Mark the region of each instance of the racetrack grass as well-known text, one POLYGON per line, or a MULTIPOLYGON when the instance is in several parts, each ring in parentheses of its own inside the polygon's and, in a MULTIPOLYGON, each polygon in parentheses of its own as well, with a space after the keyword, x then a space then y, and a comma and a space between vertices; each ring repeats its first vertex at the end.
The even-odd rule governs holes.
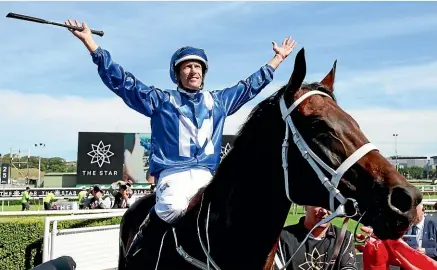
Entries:
MULTIPOLYGON (((302 206, 297 206, 297 207, 294 215, 291 209, 286 220, 285 226, 296 224, 298 223, 300 218, 304 216, 304 210, 302 206)), ((352 233, 353 233, 357 224, 357 222, 351 219, 350 218, 348 225, 348 230, 352 233)), ((332 224, 340 228, 341 228, 343 224, 344 218, 335 218, 332 222, 332 224)), ((361 226, 358 227, 357 233, 361 232, 360 231, 359 229, 361 226)))
MULTIPOLYGON (((21 211, 21 209, 22 207, 20 202, 15 200, 16 201, 10 201, 10 203, 7 201, 0 202, 0 212, 3 211, 21 211)), ((30 205, 30 209, 28 210, 33 211, 44 210, 44 207, 42 202, 40 200, 39 203, 31 200, 30 205)))
MULTIPOLYGON (((21 204, 19 205, 4 205, 3 207, 3 211, 21 211, 22 207, 21 204)), ((33 211, 44 210, 44 207, 40 205, 41 206, 35 205, 30 205, 29 211, 33 211)), ((2 208, 1 209, 1 204, 0 207, 0 212, 2 208)))

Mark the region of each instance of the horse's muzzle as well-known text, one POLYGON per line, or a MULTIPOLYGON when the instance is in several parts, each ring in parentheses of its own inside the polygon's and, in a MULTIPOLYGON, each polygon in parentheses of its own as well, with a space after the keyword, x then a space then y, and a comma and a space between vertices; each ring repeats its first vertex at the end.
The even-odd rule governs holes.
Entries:
POLYGON ((400 186, 396 186, 391 188, 388 196, 388 205, 391 209, 393 211, 402 216, 407 217, 415 216, 415 213, 412 213, 412 211, 416 211, 417 204, 421 202, 421 196, 417 192, 414 187, 405 186, 405 187, 400 186))

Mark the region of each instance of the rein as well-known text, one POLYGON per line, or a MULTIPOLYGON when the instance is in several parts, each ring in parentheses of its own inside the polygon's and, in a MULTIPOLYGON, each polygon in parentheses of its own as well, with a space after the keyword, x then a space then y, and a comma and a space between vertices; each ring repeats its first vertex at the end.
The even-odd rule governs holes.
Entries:
POLYGON ((378 150, 373 144, 369 143, 362 146, 350 156, 335 170, 330 167, 319 158, 310 148, 301 135, 292 121, 291 114, 298 106, 302 101, 311 96, 317 94, 331 98, 331 96, 323 92, 317 90, 313 90, 304 94, 298 99, 287 109, 283 95, 280 100, 280 108, 283 119, 286 123, 285 137, 282 146, 282 164, 284 172, 284 178, 286 195, 289 201, 293 203, 289 195, 288 176, 288 162, 289 132, 291 129, 293 141, 301 153, 304 159, 306 159, 317 175, 319 179, 328 191, 330 195, 330 209, 333 213, 316 224, 310 231, 294 253, 280 270, 286 269, 297 252, 307 240, 313 230, 321 225, 330 221, 337 217, 345 217, 337 243, 333 254, 330 260, 330 267, 334 265, 340 250, 341 245, 344 239, 348 223, 351 218, 357 215, 361 216, 358 205, 355 199, 351 198, 345 198, 337 188, 340 180, 346 171, 365 155, 373 150, 378 150), (345 206, 347 202, 351 202, 355 210, 354 215, 348 215, 345 210, 345 206), (323 173, 319 166, 326 170, 332 176, 331 180, 323 173), (335 210, 334 206, 334 199, 338 200, 341 204, 335 210))

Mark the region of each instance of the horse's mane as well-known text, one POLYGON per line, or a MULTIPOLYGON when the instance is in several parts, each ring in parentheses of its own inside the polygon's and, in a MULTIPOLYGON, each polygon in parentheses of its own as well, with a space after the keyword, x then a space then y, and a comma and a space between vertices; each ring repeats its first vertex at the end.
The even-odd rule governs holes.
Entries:
MULTIPOLYGON (((246 120, 240 129, 237 133, 237 138, 239 138, 252 135, 250 131, 254 129, 253 125, 260 125, 260 120, 269 117, 269 121, 273 121, 272 115, 263 112, 270 110, 279 104, 280 99, 284 93, 288 85, 284 85, 277 91, 254 107, 254 108, 248 116, 246 120)), ((334 101, 337 102, 336 96, 325 86, 318 82, 314 82, 312 83, 303 83, 300 89, 305 90, 311 91, 316 90, 323 92, 331 96, 334 101)))

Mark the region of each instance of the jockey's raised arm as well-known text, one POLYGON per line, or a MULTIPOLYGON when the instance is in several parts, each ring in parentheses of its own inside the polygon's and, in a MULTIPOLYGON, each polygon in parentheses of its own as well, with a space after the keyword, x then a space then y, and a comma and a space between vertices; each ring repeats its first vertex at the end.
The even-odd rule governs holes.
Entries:
POLYGON ((211 91, 212 95, 217 97, 217 98, 221 103, 225 110, 226 116, 230 116, 236 112, 246 103, 252 99, 264 89, 273 79, 274 69, 269 65, 265 65, 245 80, 240 81, 235 85, 229 88, 221 90, 211 91))
POLYGON ((291 37, 287 38, 282 44, 287 46, 278 47, 274 41, 273 44, 273 49, 275 54, 271 60, 250 76, 245 80, 241 80, 235 85, 229 88, 224 89, 220 91, 212 91, 213 94, 221 101, 222 105, 225 109, 227 117, 238 111, 243 105, 252 99, 264 89, 273 79, 274 72, 278 67, 291 52, 296 45, 295 41, 291 41, 291 37))
POLYGON ((124 70, 120 65, 113 61, 109 52, 101 48, 94 40, 90 29, 85 22, 81 23, 76 20, 69 20, 64 23, 68 25, 82 26, 84 30, 82 31, 73 30, 69 29, 85 46, 91 54, 93 61, 98 67, 98 72, 104 84, 121 98, 129 107, 146 116, 151 117, 165 95, 162 91, 153 87, 149 87, 136 78, 133 74, 124 70))
POLYGON ((107 87, 121 98, 129 107, 146 116, 151 117, 155 111, 166 98, 168 99, 166 94, 162 91, 152 86, 147 86, 139 80, 132 74, 124 70, 122 66, 112 60, 110 53, 99 46, 96 50, 91 53, 93 61, 98 66, 98 73, 103 82, 107 87))

